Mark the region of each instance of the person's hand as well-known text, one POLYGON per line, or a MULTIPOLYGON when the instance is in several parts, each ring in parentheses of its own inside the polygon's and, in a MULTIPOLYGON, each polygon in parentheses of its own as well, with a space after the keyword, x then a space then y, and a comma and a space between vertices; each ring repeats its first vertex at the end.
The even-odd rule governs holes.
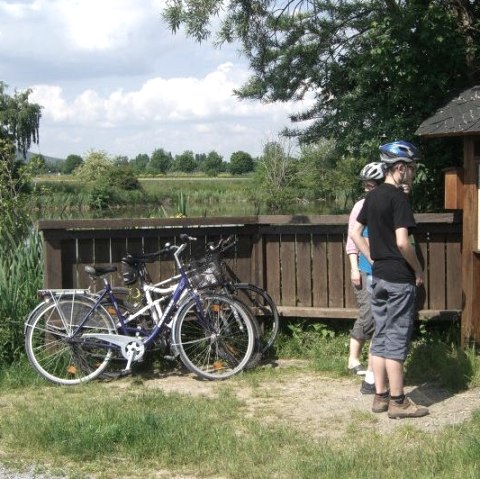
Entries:
POLYGON ((416 273, 415 271, 416 285, 418 287, 423 285, 425 280, 423 271, 417 271, 416 273))
POLYGON ((353 286, 358 289, 361 289, 362 285, 361 275, 359 270, 351 270, 351 281, 353 286))

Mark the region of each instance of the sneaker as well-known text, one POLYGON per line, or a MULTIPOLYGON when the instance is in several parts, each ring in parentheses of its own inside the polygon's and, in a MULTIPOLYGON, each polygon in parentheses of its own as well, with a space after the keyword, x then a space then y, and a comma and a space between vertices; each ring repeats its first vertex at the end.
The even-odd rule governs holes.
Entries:
POLYGON ((390 399, 389 394, 386 398, 382 395, 375 394, 373 403, 372 408, 372 412, 377 413, 387 412, 389 408, 389 403, 390 399))
POLYGON ((362 382, 360 390, 361 394, 367 395, 370 394, 375 394, 376 390, 375 389, 375 384, 370 384, 365 381, 362 381, 362 382))
POLYGON ((366 369, 362 364, 359 364, 355 366, 347 369, 353 374, 356 375, 366 375, 367 370, 366 369))
POLYGON ((424 407, 418 406, 412 401, 409 398, 405 397, 403 403, 399 404, 394 400, 390 400, 388 406, 388 417, 392 419, 412 418, 416 418, 425 416, 429 414, 428 408, 424 407))

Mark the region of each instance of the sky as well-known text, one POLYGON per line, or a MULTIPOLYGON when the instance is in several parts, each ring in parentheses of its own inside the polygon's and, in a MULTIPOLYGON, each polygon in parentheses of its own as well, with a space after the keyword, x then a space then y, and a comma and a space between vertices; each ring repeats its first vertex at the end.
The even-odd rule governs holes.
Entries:
POLYGON ((232 93, 249 78, 248 64, 233 44, 217 49, 207 42, 200 44, 180 33, 173 35, 161 17, 164 0, 0 0, 0 80, 8 85, 7 93, 11 95, 17 90, 33 89, 30 100, 43 106, 39 145, 32 145, 31 152, 64 159, 71 154, 83 156, 91 150, 102 150, 112 156, 123 155, 132 159, 143 152, 149 155, 159 147, 176 155, 188 150, 198 153, 219 152, 227 162, 233 152, 241 150, 256 156, 260 154, 266 142, 277 139, 280 131, 291 124, 288 115, 304 109, 306 105, 287 103, 266 104, 259 101, 239 100, 232 93))

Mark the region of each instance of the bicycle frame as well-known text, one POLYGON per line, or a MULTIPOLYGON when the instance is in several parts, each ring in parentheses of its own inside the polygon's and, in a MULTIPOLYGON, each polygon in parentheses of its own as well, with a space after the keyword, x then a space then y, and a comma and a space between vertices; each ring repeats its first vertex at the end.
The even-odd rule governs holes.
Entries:
POLYGON ((160 307, 160 302, 164 301, 164 296, 152 301, 151 292, 159 293, 170 292, 174 287, 163 289, 153 285, 144 285, 144 289, 149 293, 147 297, 147 305, 128 317, 128 322, 121 312, 118 304, 109 282, 104 278, 105 287, 97 298, 93 307, 76 328, 72 335, 73 338, 82 328, 93 312, 102 307, 102 301, 108 298, 115 310, 119 323, 118 330, 124 334, 110 333, 87 333, 82 335, 83 338, 94 338, 120 347, 122 354, 127 360, 126 371, 130 368, 132 361, 141 359, 147 346, 153 342, 164 328, 173 326, 177 312, 175 308, 187 294, 195 299, 199 314, 199 321, 206 330, 211 331, 205 317, 199 296, 191 286, 183 265, 179 257, 186 246, 185 242, 178 247, 171 247, 176 249, 174 256, 180 271, 180 280, 176 285, 168 304, 163 312, 160 307), (152 313, 155 325, 153 329, 148 332, 144 331, 148 336, 141 337, 139 328, 129 328, 127 323, 141 316, 148 311, 152 313), (127 333, 135 333, 134 337, 127 333))

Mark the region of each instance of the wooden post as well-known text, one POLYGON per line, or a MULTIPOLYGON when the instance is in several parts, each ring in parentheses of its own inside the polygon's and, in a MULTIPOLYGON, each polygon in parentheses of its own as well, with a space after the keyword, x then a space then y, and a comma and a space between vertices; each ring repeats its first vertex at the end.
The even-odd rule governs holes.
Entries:
POLYGON ((470 342, 480 343, 480 323, 479 319, 480 311, 480 296, 479 292, 480 282, 480 265, 477 240, 478 230, 478 165, 475 159, 475 137, 464 137, 464 176, 463 219, 462 270, 462 319, 461 326, 462 346, 466 345, 470 342))

